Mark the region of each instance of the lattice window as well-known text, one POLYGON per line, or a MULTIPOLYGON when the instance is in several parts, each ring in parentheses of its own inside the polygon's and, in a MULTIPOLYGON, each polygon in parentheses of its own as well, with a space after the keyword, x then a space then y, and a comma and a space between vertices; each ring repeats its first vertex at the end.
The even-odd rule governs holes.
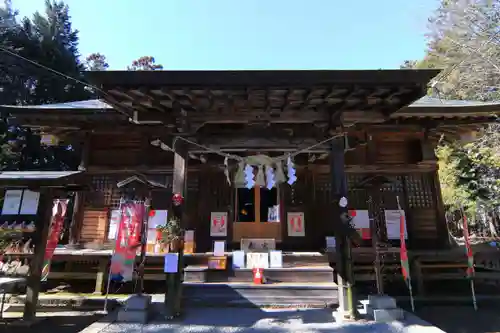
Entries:
POLYGON ((92 207, 99 208, 103 207, 116 208, 119 206, 120 198, 120 194, 118 189, 116 185, 117 181, 114 176, 101 175, 99 176, 93 176, 91 183, 92 189, 89 194, 89 202, 92 207))
POLYGON ((393 192, 391 193, 403 192, 404 187, 403 180, 403 176, 386 176, 386 177, 389 181, 389 183, 382 186, 381 189, 382 192, 393 192))
POLYGON ((422 174, 418 175, 411 175, 405 176, 406 188, 408 204, 410 208, 433 208, 434 204, 431 180, 429 174, 422 174))

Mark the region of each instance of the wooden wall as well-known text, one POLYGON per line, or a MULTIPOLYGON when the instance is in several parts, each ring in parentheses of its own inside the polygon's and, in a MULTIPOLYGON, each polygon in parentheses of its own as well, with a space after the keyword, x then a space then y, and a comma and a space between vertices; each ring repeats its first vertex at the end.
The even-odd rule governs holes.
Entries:
MULTIPOLYGON (((393 184, 381 187, 379 204, 382 209, 397 209, 396 199, 398 195, 402 208, 406 211, 409 237, 409 248, 438 248, 446 244, 447 234, 442 207, 435 183, 436 173, 435 165, 422 163, 418 148, 419 139, 414 136, 378 135, 368 144, 346 153, 346 164, 348 171, 350 166, 384 167, 384 176, 390 179, 393 184)), ((170 186, 172 177, 169 171, 173 164, 172 153, 162 151, 148 143, 152 139, 133 133, 128 133, 120 136, 94 135, 92 139, 89 167, 93 174, 91 181, 94 190, 86 196, 84 219, 81 234, 81 242, 104 242, 106 238, 110 210, 118 207, 120 198, 116 183, 130 176, 131 172, 117 171, 146 165, 154 169, 165 168, 163 172, 146 174, 151 179, 170 186)), ((321 167, 311 164, 299 169, 297 183, 292 187, 285 185, 281 188, 284 206, 282 212, 283 250, 318 250, 324 246, 324 236, 333 234, 335 220, 331 213, 330 178, 328 167, 324 161, 321 167), (304 211, 306 216, 306 237, 287 237, 286 228, 286 211, 304 211)), ((210 238, 209 231, 210 212, 220 210, 229 212, 229 216, 233 217, 234 190, 227 184, 222 169, 209 165, 188 172, 188 192, 186 196, 188 215, 188 227, 196 230, 197 251, 201 252, 210 251, 214 239, 210 238)), ((350 209, 367 209, 367 194, 365 190, 354 190, 353 187, 365 176, 371 173, 356 169, 348 174, 350 209)), ((153 207, 157 209, 168 208, 171 196, 170 190, 153 192, 153 207)), ((233 231, 229 227, 229 236, 233 231)))

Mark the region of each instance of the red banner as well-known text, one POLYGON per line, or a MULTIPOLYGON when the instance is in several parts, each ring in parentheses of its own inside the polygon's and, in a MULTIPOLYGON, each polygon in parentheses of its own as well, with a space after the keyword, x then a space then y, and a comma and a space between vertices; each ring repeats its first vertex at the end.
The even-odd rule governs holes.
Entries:
POLYGON ((474 257, 471 246, 470 242, 467 219, 465 213, 463 213, 463 232, 465 245, 465 249, 466 253, 468 266, 467 271, 467 275, 470 279, 474 274, 475 273, 474 266, 474 257))
POLYGON ((409 280, 410 278, 409 266, 408 257, 405 240, 405 219, 400 208, 399 212, 400 212, 400 253, 401 264, 402 274, 405 280, 409 280))
POLYGON ((44 265, 42 271, 42 275, 41 280, 44 281, 47 279, 50 269, 51 260, 57 247, 64 224, 64 220, 66 215, 68 200, 60 200, 58 199, 54 201, 52 212, 52 216, 49 229, 49 234, 47 242, 46 247, 44 258, 44 265))
POLYGON ((111 274, 121 274, 124 281, 131 281, 133 274, 133 268, 137 250, 140 246, 141 240, 141 232, 144 214, 144 205, 136 203, 126 203, 121 206, 121 213, 120 222, 118 226, 116 242, 115 243, 115 251, 111 263, 111 274))

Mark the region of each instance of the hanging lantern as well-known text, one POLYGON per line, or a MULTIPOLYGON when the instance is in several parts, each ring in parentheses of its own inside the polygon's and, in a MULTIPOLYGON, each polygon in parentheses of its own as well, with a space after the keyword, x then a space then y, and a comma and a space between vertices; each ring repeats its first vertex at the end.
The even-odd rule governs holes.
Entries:
POLYGON ((174 206, 179 206, 183 203, 184 199, 180 193, 175 193, 172 198, 172 202, 174 206))

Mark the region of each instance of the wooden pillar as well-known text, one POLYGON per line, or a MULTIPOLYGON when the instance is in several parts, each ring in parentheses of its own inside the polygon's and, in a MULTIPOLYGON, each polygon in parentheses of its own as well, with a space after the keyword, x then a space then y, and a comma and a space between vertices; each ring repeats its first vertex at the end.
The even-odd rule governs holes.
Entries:
MULTIPOLYGON (((180 220, 180 224, 183 229, 186 227, 186 220, 187 215, 185 209, 186 205, 187 183, 187 173, 188 151, 185 142, 177 139, 173 148, 175 152, 174 159, 172 193, 174 194, 181 194, 184 199, 183 205, 172 209, 173 214, 180 220)), ((173 274, 167 274, 167 289, 165 297, 167 314, 168 319, 180 315, 181 309, 182 289, 182 285, 184 269, 183 246, 180 246, 178 250, 178 272, 173 274)))
MULTIPOLYGON (((80 239, 82 226, 83 222, 83 218, 85 198, 85 192, 81 191, 77 191, 75 195, 73 205, 73 210, 70 228, 69 233, 69 245, 75 245, 79 243, 80 239)), ((79 171, 86 171, 88 165, 90 146, 90 134, 86 132, 83 138, 81 154, 81 159, 80 164, 78 168, 79 171)))
POLYGON ((108 265, 110 261, 110 257, 108 256, 104 256, 106 257, 100 257, 99 259, 98 270, 96 274, 96 277, 94 294, 99 295, 101 295, 103 291, 104 281, 107 276, 106 272, 107 274, 108 265))
POLYGON ((436 220, 438 224, 437 228, 439 241, 445 247, 450 247, 451 241, 446 219, 446 213, 442 196, 438 170, 435 170, 432 175, 433 191, 436 210, 436 220))
POLYGON ((345 172, 344 149, 344 138, 339 138, 331 141, 330 162, 331 188, 332 198, 333 222, 338 226, 335 228, 337 257, 336 264, 339 304, 339 312, 345 316, 353 318, 356 317, 356 307, 353 287, 354 283, 352 264, 352 259, 351 242, 343 225, 342 216, 347 216, 348 212, 348 206, 343 207, 340 203, 341 198, 348 198, 347 187, 347 182, 345 172))
POLYGON ((45 253, 52 215, 54 193, 50 189, 40 190, 40 213, 34 238, 35 238, 35 246, 34 253, 31 260, 29 272, 29 276, 27 278, 26 301, 23 316, 23 320, 28 322, 34 320, 36 316, 36 309, 38 301, 41 284, 41 278, 45 253))

